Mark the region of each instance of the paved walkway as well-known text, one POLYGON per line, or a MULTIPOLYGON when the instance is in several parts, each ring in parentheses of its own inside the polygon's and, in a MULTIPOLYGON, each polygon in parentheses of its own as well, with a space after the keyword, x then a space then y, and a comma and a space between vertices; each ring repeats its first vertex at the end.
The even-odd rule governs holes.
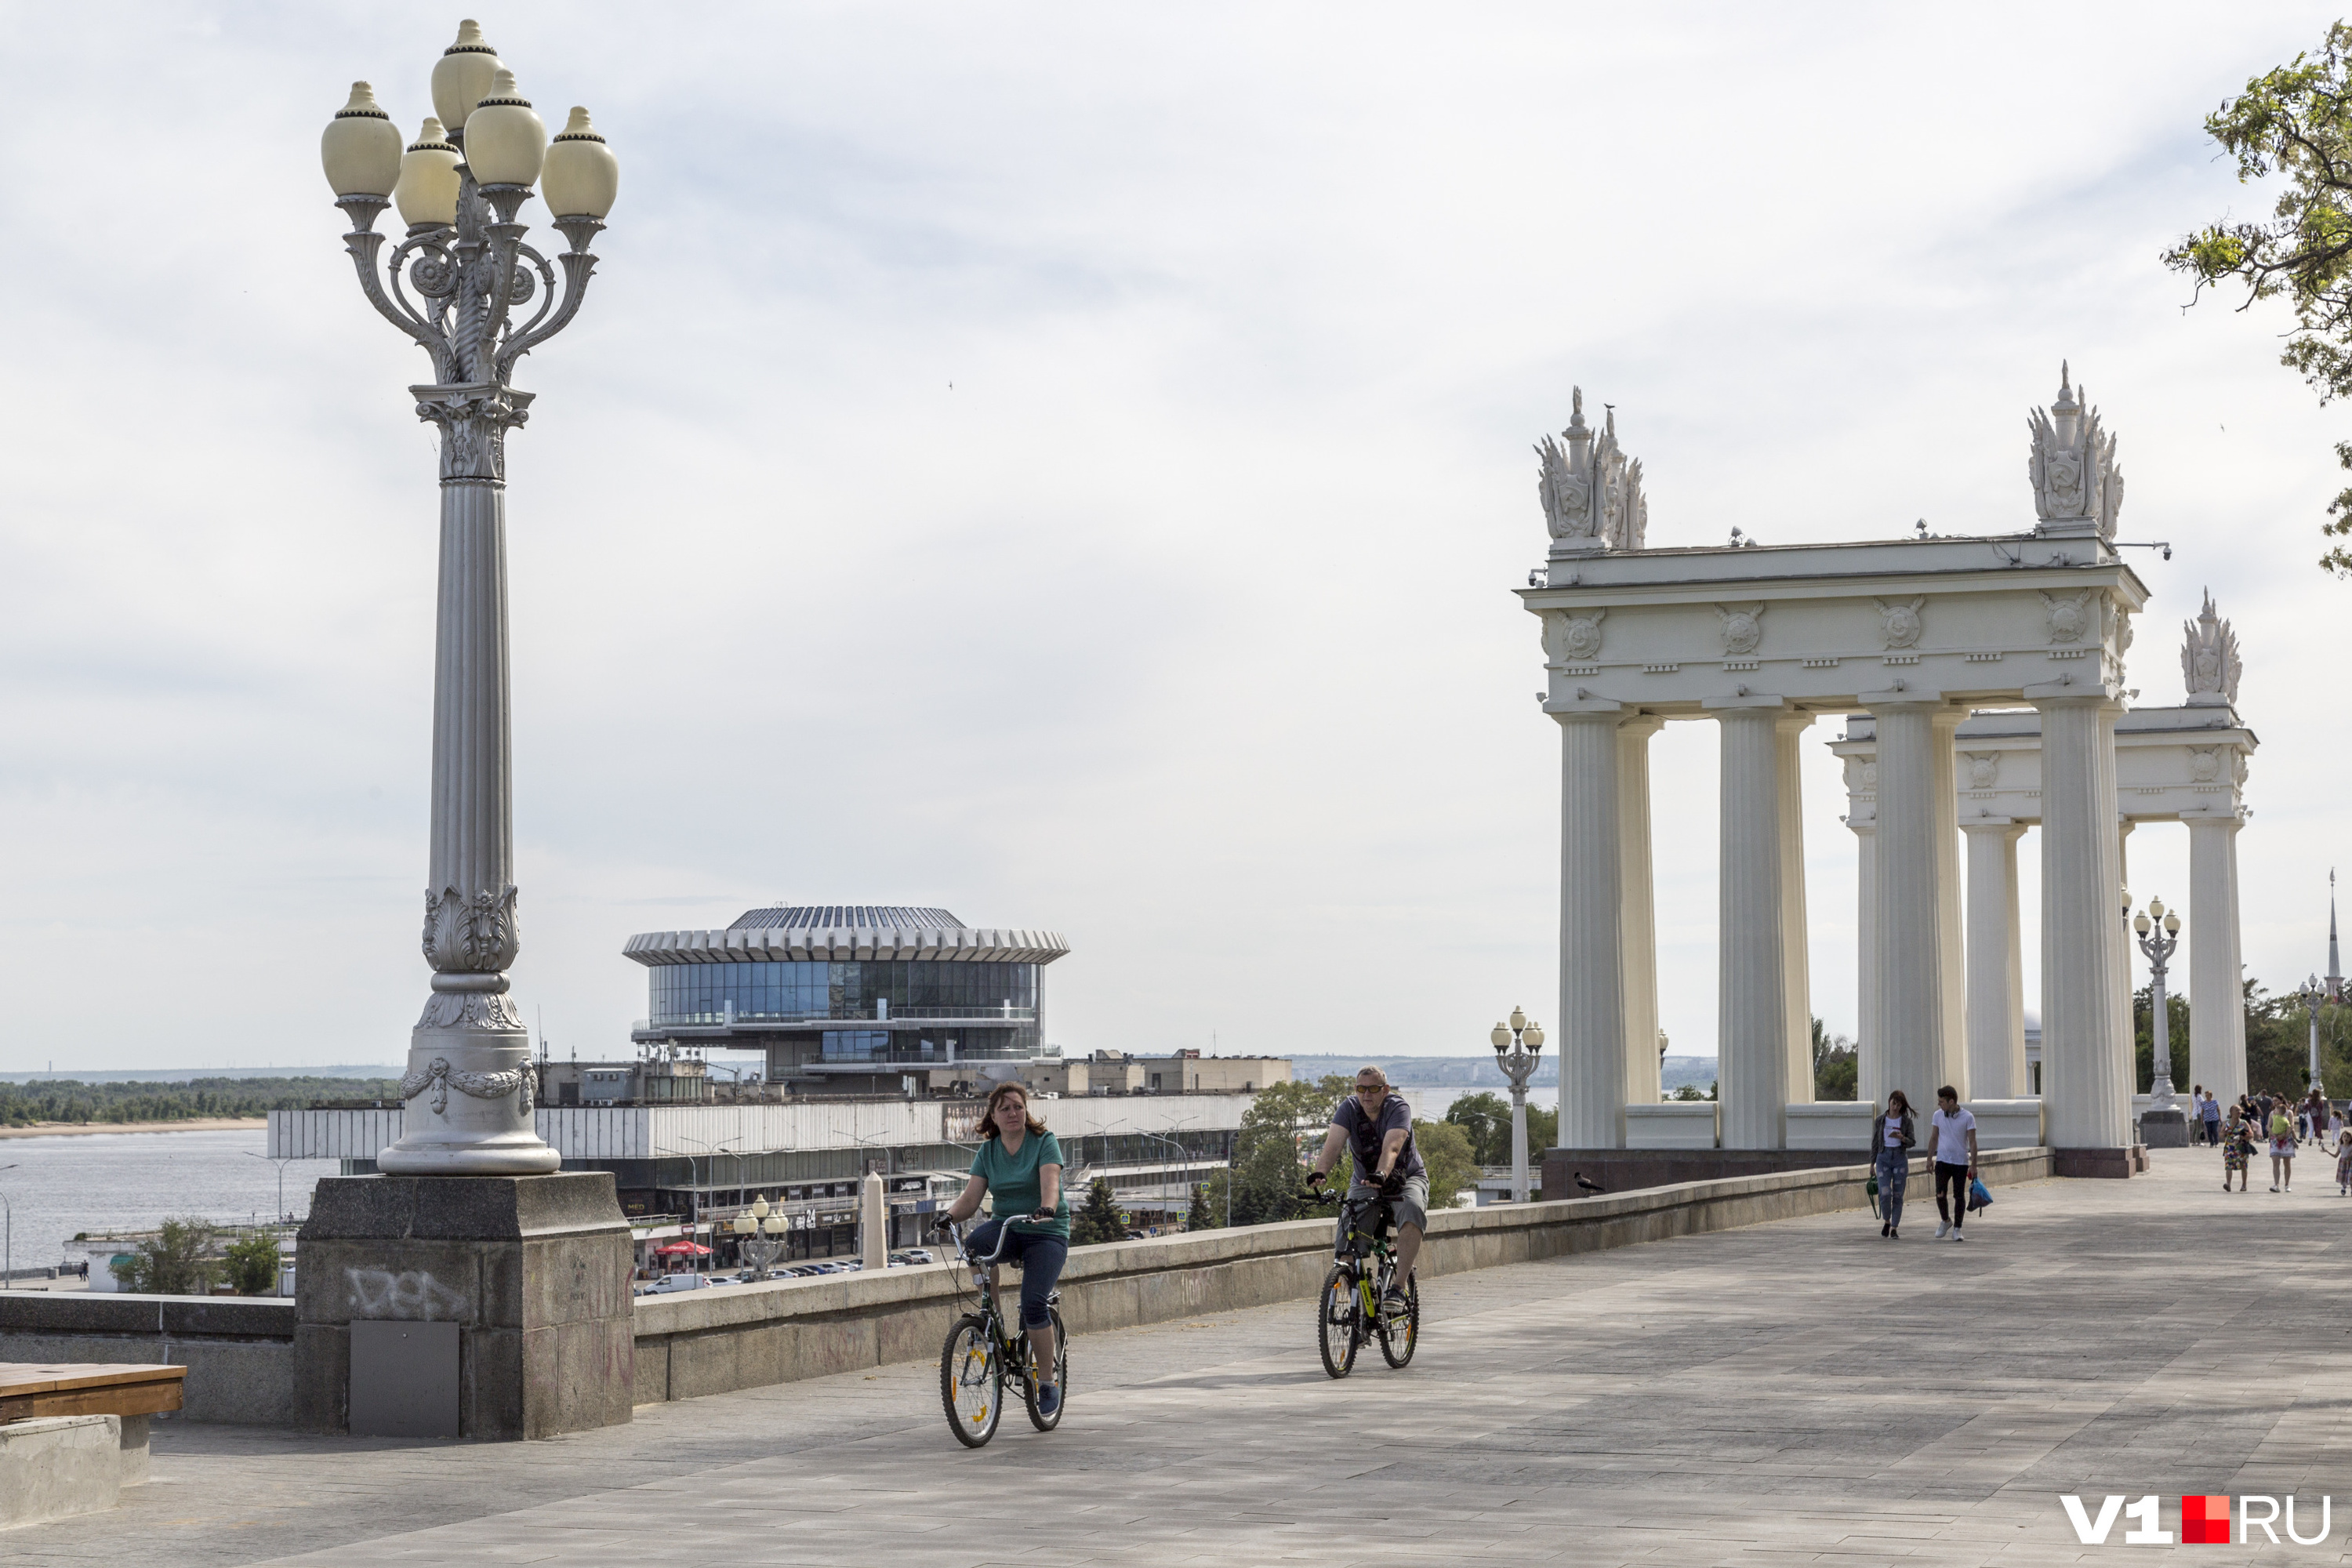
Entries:
POLYGON ((2217 1155, 2161 1151, 2150 1178, 2009 1187, 1964 1245, 1935 1244, 1931 1202, 1893 1244, 1861 1215, 1811 1218, 1432 1281, 1421 1357, 1403 1373, 1372 1363, 1336 1384, 1318 1370, 1306 1302, 1080 1338, 1073 1346, 1077 1394, 1059 1433, 1039 1437, 1015 1416, 989 1448, 967 1454, 943 1428, 932 1365, 911 1365, 640 1410, 634 1426, 537 1444, 461 1446, 310 1439, 178 1424, 158 1430, 154 1481, 110 1514, 0 1535, 0 1563, 430 1564, 815 1563, 945 1568, 1020 1563, 1088 1564, 1789 1563, 2045 1563, 2113 1553, 2077 1545, 2058 1495, 2162 1494, 2168 1529, 2182 1493, 2339 1493, 2329 1543, 2297 1561, 2346 1561, 2352 1539, 2352 1208, 2315 1158, 2297 1194, 2221 1194, 2217 1155))

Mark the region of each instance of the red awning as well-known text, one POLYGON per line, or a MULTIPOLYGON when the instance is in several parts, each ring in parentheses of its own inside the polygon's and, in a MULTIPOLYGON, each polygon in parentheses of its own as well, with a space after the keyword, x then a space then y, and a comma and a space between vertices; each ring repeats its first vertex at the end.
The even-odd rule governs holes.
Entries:
POLYGON ((674 1256, 708 1256, 712 1251, 709 1247, 688 1240, 680 1240, 656 1249, 654 1253, 655 1257, 674 1256))

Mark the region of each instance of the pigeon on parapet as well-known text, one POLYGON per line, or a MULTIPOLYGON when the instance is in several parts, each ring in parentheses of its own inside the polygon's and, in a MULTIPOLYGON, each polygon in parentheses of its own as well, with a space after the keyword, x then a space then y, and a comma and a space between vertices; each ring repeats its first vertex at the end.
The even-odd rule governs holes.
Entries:
POLYGON ((1603 1186, 1582 1176, 1580 1172, 1572 1173, 1573 1182, 1577 1187, 1589 1194, 1601 1194, 1606 1191, 1603 1186))

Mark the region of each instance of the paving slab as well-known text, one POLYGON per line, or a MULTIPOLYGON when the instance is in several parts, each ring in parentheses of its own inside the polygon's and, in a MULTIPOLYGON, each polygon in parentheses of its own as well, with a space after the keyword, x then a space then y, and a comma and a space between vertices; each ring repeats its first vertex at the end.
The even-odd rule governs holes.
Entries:
POLYGON ((1015 1414, 989 1448, 967 1453, 944 1430, 931 1364, 904 1365, 638 1409, 634 1425, 526 1444, 398 1443, 163 1422, 154 1432, 152 1480, 113 1512, 0 1535, 0 1563, 439 1564, 745 1563, 973 1568, 1015 1564, 1713 1563, 2058 1565, 2115 1552, 2077 1542, 2058 1496, 2160 1493, 2171 1529, 2180 1494, 2346 1490, 2327 1544, 2294 1552, 2305 1563, 2352 1557, 2352 1314, 2342 1305, 2352 1252, 2352 1205, 2327 1184, 2291 1195, 2220 1194, 2218 1154, 2158 1150, 2147 1178, 2006 1186, 1963 1246, 1933 1243, 1932 1207, 1914 1203, 1905 1239, 1888 1243, 1863 1215, 1816 1216, 1424 1281, 1424 1341, 1412 1368, 1392 1373, 1370 1350, 1345 1383, 1321 1374, 1306 1301, 1077 1338, 1071 1407, 1057 1433, 1037 1436, 1015 1414))

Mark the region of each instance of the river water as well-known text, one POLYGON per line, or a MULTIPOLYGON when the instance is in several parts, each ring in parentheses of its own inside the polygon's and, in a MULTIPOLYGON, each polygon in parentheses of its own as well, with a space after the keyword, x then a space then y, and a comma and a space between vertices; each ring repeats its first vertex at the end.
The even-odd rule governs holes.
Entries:
MULTIPOLYGON (((63 1258, 63 1244, 78 1233, 152 1228, 166 1217, 198 1217, 220 1225, 247 1225, 279 1212, 279 1165, 264 1159, 266 1128, 196 1131, 39 1136, 0 1140, 0 1195, 8 1203, 8 1255, 16 1268, 56 1265, 63 1258)), ((306 1215, 316 1179, 340 1171, 333 1159, 284 1162, 284 1207, 299 1217, 306 1215)))
MULTIPOLYGON (((264 1159, 265 1128, 199 1131, 39 1136, 0 1140, 0 1196, 8 1203, 7 1257, 16 1269, 61 1262, 64 1244, 78 1233, 150 1229, 167 1217, 198 1217, 224 1226, 264 1221, 279 1211, 279 1164, 264 1159)), ((340 1170, 333 1159, 284 1162, 284 1207, 298 1218, 307 1215, 315 1181, 340 1170)), ((1418 1118, 1439 1118, 1454 1099, 1475 1089, 1413 1087, 1402 1090, 1418 1118)), ((1556 1107, 1557 1087, 1530 1089, 1530 1106, 1556 1107)))

